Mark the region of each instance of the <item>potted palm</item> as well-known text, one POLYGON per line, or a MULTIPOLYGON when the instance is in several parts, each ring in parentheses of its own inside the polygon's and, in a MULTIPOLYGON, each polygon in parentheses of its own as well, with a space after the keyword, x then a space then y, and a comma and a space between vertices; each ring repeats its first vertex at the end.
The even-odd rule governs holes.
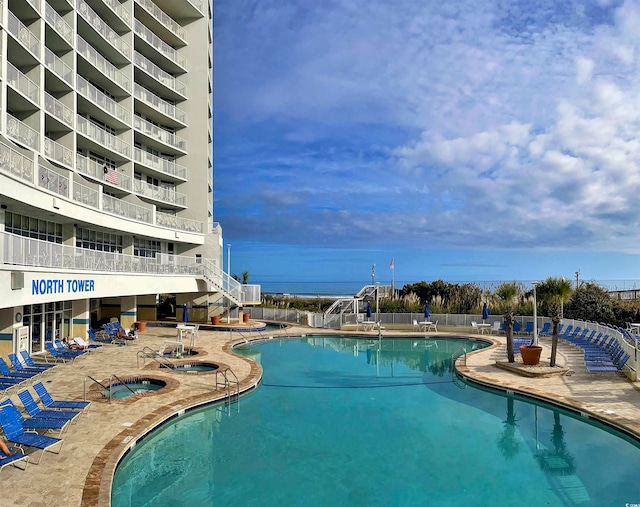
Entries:
POLYGON ((549 277, 544 281, 537 285, 537 292, 540 298, 546 305, 552 321, 552 345, 550 362, 550 366, 555 366, 556 362, 558 339, 558 326, 562 317, 562 309, 564 304, 571 296, 573 289, 571 283, 563 277, 549 277))
POLYGON ((499 299, 502 312, 505 320, 506 328, 507 349, 508 363, 515 363, 514 351, 513 348, 514 344, 513 339, 513 325, 515 309, 518 302, 518 297, 520 294, 519 286, 514 282, 507 282, 499 285, 494 295, 499 299))

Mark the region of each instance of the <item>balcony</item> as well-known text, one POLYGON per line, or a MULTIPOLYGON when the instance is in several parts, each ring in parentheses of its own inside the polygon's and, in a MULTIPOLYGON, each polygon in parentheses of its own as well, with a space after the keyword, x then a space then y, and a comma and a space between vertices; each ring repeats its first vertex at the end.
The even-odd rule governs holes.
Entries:
POLYGON ((134 21, 134 33, 167 59, 178 67, 176 71, 186 72, 186 58, 175 49, 166 43, 150 30, 142 23, 136 19, 134 21))
POLYGON ((79 54, 95 68, 111 81, 117 84, 124 90, 129 93, 131 92, 131 84, 130 80, 123 72, 118 69, 105 58, 94 48, 86 41, 78 35, 77 38, 77 50, 79 54))
POLYGON ((131 16, 128 10, 124 6, 124 5, 117 0, 103 0, 103 3, 107 5, 112 12, 123 22, 126 27, 130 29, 131 23, 131 16))
POLYGON ((48 69, 71 87, 73 87, 73 78, 74 74, 73 69, 51 51, 49 48, 45 47, 45 67, 48 69))
POLYGON ((152 209, 130 203, 126 201, 104 194, 103 195, 103 211, 112 214, 146 223, 152 223, 153 219, 153 214, 152 209))
POLYGON ((159 112, 167 117, 184 126, 186 126, 186 113, 172 104, 162 99, 150 91, 135 82, 134 87, 134 97, 148 104, 155 111, 159 112))
POLYGON ((45 111, 52 116, 67 126, 73 129, 73 116, 74 118, 73 110, 46 92, 45 93, 45 111))
POLYGON ((73 28, 47 3, 45 3, 45 20, 58 34, 65 41, 71 46, 73 46, 73 28))
POLYGON ((121 140, 116 136, 107 131, 83 117, 78 115, 77 118, 77 131, 93 141, 117 153, 126 158, 130 158, 130 154, 131 148, 130 144, 121 140))
POLYGON ((187 232, 204 233, 204 222, 190 219, 182 218, 176 215, 172 215, 160 212, 156 212, 156 225, 187 232))
POLYGON ((112 55, 116 58, 115 53, 122 55, 129 61, 131 60, 131 46, 126 42, 83 0, 77 0, 76 5, 81 17, 106 41, 107 41, 115 51, 112 55))
POLYGON ((76 168, 78 172, 93 179, 109 186, 116 187, 128 192, 131 192, 131 177, 123 173, 119 172, 115 174, 109 172, 112 168, 105 172, 103 164, 79 154, 76 154, 76 168))
POLYGON ((73 199, 78 203, 94 208, 98 208, 99 204, 99 193, 98 191, 80 183, 74 181, 74 194, 73 199))
POLYGON ((160 142, 186 153, 186 140, 177 136, 173 133, 163 129, 146 120, 136 116, 135 115, 133 124, 135 129, 152 139, 160 142))
POLYGON ((154 63, 136 50, 134 53, 134 64, 139 68, 152 77, 164 88, 179 94, 171 98, 182 99, 186 99, 186 85, 178 80, 173 76, 163 70, 154 63))
POLYGON ((45 136, 44 145, 44 153, 47 158, 71 169, 73 169, 73 150, 72 150, 53 140, 45 136))
POLYGON ((28 147, 35 151, 40 151, 40 135, 38 131, 30 127, 25 123, 19 120, 13 116, 7 113, 6 117, 7 125, 7 133, 10 138, 19 144, 28 147))
POLYGON ((41 52, 39 38, 33 33, 9 10, 8 13, 8 22, 7 27, 10 34, 39 61, 41 52))
POLYGON ((136 147, 134 149, 134 161, 162 173, 179 179, 186 180, 186 174, 187 170, 185 166, 178 165, 174 162, 152 154, 136 147))
POLYGON ((39 106, 40 102, 40 87, 34 82, 9 62, 7 62, 7 81, 13 88, 31 101, 34 105, 39 106))
POLYGON ((170 16, 163 11, 154 3, 150 0, 135 0, 137 4, 141 6, 152 18, 154 18, 158 25, 163 27, 171 33, 182 42, 186 43, 187 39, 187 34, 185 29, 181 26, 170 16))
POLYGON ((38 186, 51 192, 64 197, 69 197, 69 178, 43 166, 38 166, 38 186))
POLYGON ((8 174, 30 184, 33 184, 34 178, 34 165, 33 160, 25 156, 16 150, 1 143, 0 144, 0 171, 6 174, 8 174))
POLYGON ((167 204, 183 207, 187 207, 187 196, 171 189, 150 184, 142 180, 134 179, 134 187, 133 191, 140 196, 167 204))
POLYGON ((82 96, 101 109, 122 122, 125 126, 130 126, 130 112, 115 101, 103 93, 81 76, 77 76, 77 90, 82 96))

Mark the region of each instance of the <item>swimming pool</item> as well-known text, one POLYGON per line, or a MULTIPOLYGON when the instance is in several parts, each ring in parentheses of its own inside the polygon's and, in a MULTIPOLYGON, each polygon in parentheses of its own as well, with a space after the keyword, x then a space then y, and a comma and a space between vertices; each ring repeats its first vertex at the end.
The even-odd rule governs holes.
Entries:
POLYGON ((541 505, 620 506, 640 500, 640 486, 636 478, 640 460, 640 449, 636 442, 567 412, 451 380, 451 355, 462 346, 479 348, 482 342, 445 339, 360 340, 335 336, 264 343, 245 350, 265 367, 262 387, 233 407, 217 406, 192 412, 159 429, 136 446, 121 463, 115 476, 112 494, 112 506, 228 505, 233 506, 346 505, 361 506, 541 505))

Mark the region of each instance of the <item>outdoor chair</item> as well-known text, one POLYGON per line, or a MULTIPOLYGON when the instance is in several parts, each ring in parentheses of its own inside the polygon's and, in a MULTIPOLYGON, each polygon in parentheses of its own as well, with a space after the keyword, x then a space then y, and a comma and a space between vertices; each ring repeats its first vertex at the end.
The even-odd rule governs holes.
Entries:
POLYGON ((27 467, 29 462, 28 456, 20 452, 16 452, 12 455, 6 455, 0 452, 0 473, 4 467, 10 465, 20 469, 24 471, 27 467), (18 465, 19 463, 24 464, 24 467, 18 465))
POLYGON ((8 410, 9 416, 18 422, 25 430, 32 431, 43 431, 47 432, 52 431, 58 431, 60 435, 68 426, 71 420, 46 418, 40 417, 35 417, 25 418, 9 398, 1 403, 1 405, 8 410))
POLYGON ((491 332, 496 334, 496 335, 500 333, 501 331, 501 325, 500 321, 494 321, 493 326, 491 329, 491 332))
POLYGON ((472 321, 471 324, 472 330, 476 332, 477 334, 479 331, 479 329, 476 321, 472 321))
POLYGON ((40 368, 43 370, 52 369, 58 366, 54 364, 40 363, 36 363, 26 350, 20 350, 20 354, 24 361, 27 366, 40 368))
POLYGON ((30 379, 40 374, 37 372, 12 372, 3 358, 0 357, 0 372, 3 376, 7 378, 22 379, 30 379))
POLYGON ((543 325, 542 329, 538 332, 538 335, 547 336, 551 336, 551 323, 549 322, 545 322, 543 325))
POLYGON ((9 352, 8 356, 11 363, 16 372, 31 373, 37 374, 42 373, 49 371, 49 368, 42 368, 35 366, 26 366, 21 363, 17 355, 9 352))
POLYGON ((524 334, 533 334, 534 328, 533 321, 528 321, 526 324, 525 329, 521 332, 524 334))
POLYGON ((25 389, 17 394, 23 405, 31 417, 39 417, 66 420, 71 421, 81 414, 79 412, 73 411, 66 411, 42 409, 38 406, 35 400, 29 391, 25 389))
POLYGON ((49 409, 71 410, 82 411, 87 410, 91 403, 87 401, 59 400, 54 400, 44 385, 40 382, 35 382, 33 387, 45 407, 49 409))

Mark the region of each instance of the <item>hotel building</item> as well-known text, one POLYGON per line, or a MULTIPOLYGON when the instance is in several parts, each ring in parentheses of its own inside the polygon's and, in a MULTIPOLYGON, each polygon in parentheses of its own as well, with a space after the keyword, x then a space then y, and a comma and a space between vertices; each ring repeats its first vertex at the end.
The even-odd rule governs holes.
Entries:
POLYGON ((187 306, 189 321, 206 321, 222 308, 260 302, 259 286, 242 286, 223 272, 223 233, 213 217, 212 112, 212 0, 0 0, 0 297, 0 356, 23 347, 35 354, 45 351, 45 342, 55 336, 87 336, 87 327, 116 316, 126 328, 140 321, 155 320, 159 295, 175 294, 178 320, 182 320, 182 307, 187 306))

